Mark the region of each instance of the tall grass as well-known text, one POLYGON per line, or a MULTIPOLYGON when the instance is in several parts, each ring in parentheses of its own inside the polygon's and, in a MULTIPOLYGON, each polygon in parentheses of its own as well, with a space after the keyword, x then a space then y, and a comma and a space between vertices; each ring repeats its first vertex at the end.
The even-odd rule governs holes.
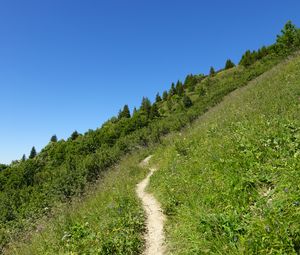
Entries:
POLYGON ((116 167, 108 172, 101 181, 101 185, 95 186, 95 190, 91 190, 91 195, 82 201, 78 201, 68 206, 63 206, 60 208, 61 212, 56 212, 56 217, 51 220, 48 223, 44 222, 39 228, 36 233, 32 233, 27 242, 16 242, 12 244, 7 251, 7 254, 22 254, 26 255, 39 254, 43 255, 52 254, 139 254, 143 248, 144 218, 143 210, 135 194, 135 184, 145 176, 146 170, 142 168, 137 164, 149 153, 142 151, 132 156, 128 156, 116 167))
POLYGON ((245 87, 236 91, 228 96, 217 107, 213 108, 191 127, 181 134, 171 136, 156 152, 153 160, 159 169, 151 180, 151 190, 159 199, 168 218, 166 225, 167 241, 170 254, 300 254, 300 72, 300 58, 298 57, 274 68, 245 87))

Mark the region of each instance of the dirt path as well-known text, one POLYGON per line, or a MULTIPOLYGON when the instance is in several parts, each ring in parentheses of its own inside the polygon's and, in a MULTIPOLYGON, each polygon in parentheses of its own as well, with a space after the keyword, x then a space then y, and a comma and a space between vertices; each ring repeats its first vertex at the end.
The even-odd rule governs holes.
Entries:
MULTIPOLYGON (((137 184, 136 192, 138 196, 141 200, 147 217, 146 223, 147 231, 145 238, 146 240, 146 247, 144 255, 160 255, 164 254, 165 249, 164 248, 164 237, 163 224, 165 218, 159 203, 153 196, 145 191, 145 190, 149 183, 150 178, 156 169, 150 168, 150 172, 144 180, 137 184)), ((149 156, 140 164, 143 166, 147 166, 151 156, 149 156)))

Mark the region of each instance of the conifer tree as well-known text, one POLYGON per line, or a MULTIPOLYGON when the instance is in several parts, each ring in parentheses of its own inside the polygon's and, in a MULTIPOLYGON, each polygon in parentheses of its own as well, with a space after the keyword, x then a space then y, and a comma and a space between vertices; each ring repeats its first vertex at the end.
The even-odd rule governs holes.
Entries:
POLYGON ((210 76, 214 76, 215 74, 215 69, 212 67, 210 67, 210 71, 209 74, 210 76))
POLYGON ((133 113, 132 115, 134 116, 137 112, 136 106, 135 108, 134 106, 133 113))
POLYGON ((225 69, 229 69, 235 66, 235 65, 229 58, 226 62, 225 67, 225 69))
POLYGON ((172 82, 171 87, 169 93, 170 96, 172 96, 176 94, 175 84, 173 83, 172 82))
POLYGON ((124 118, 129 118, 131 117, 130 112, 128 105, 124 105, 122 112, 120 109, 118 117, 119 119, 124 118))
POLYGON ((131 116, 130 111, 128 105, 125 105, 123 108, 123 116, 126 118, 130 118, 131 116))
POLYGON ((240 64, 244 66, 245 67, 247 67, 253 64, 254 60, 253 61, 253 56, 250 50, 247 50, 243 55, 239 63, 240 64))
POLYGON ((26 161, 26 155, 24 153, 21 159, 22 162, 26 161))
POLYGON ((75 140, 79 137, 79 133, 75 130, 71 135, 70 139, 73 140, 75 140))
POLYGON ((143 97, 142 102, 140 109, 141 111, 145 112, 148 117, 149 117, 149 116, 151 109, 151 104, 150 100, 146 97, 143 97))
POLYGON ((163 99, 164 101, 167 100, 168 96, 168 92, 166 91, 164 91, 162 97, 163 95, 163 99))
POLYGON ((193 80, 193 76, 194 75, 190 74, 188 75, 187 75, 184 82, 184 86, 187 88, 190 86, 193 80))
POLYGON ((264 46, 258 50, 257 55, 258 59, 260 59, 266 56, 267 54, 268 56, 268 49, 264 46))
POLYGON ((152 119, 156 117, 159 117, 160 116, 157 105, 155 104, 153 104, 151 108, 150 115, 149 114, 150 119, 152 119))
POLYGON ((183 85, 182 82, 178 81, 176 85, 176 93, 180 96, 182 96, 184 93, 183 85))
POLYGON ((156 95, 156 103, 160 102, 161 100, 162 102, 162 99, 160 95, 159 94, 158 92, 156 95))
POLYGON ((30 153, 29 158, 30 159, 32 159, 36 157, 37 153, 35 147, 33 146, 30 153))
POLYGON ((53 135, 50 140, 51 142, 56 143, 57 141, 58 140, 56 135, 53 135))

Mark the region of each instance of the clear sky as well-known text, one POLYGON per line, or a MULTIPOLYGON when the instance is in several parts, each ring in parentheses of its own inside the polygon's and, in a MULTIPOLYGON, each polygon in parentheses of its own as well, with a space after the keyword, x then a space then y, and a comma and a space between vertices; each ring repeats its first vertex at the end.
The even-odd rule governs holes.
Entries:
POLYGON ((153 100, 156 93, 169 88, 172 81, 181 80, 189 73, 207 73, 211 65, 217 68, 223 67, 227 57, 237 62, 244 51, 273 43, 276 37, 286 21, 290 19, 300 27, 300 1, 254 0, 250 1, 230 0, 224 1, 170 0, 20 0, 1 0, 0 6, 0 162, 7 163, 14 159, 19 159, 24 153, 28 155, 33 145, 39 150, 46 145, 54 133, 60 138, 68 138, 75 129, 82 132, 99 127, 106 120, 116 114, 125 103, 131 107, 140 105, 142 96, 147 96, 153 100))

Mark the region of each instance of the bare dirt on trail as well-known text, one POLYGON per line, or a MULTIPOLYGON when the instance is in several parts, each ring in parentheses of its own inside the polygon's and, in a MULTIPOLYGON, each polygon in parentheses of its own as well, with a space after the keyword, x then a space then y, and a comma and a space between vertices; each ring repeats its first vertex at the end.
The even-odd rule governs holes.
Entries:
MULTIPOLYGON (((145 191, 149 183, 150 178, 156 170, 155 168, 149 168, 150 172, 147 177, 137 184, 136 192, 138 196, 141 200, 147 217, 146 221, 146 225, 147 231, 145 237, 146 242, 146 246, 145 250, 143 254, 146 255, 162 255, 165 253, 164 240, 165 240, 163 227, 165 218, 160 205, 158 201, 154 197, 154 196, 150 194, 145 191)), ((141 166, 147 167, 149 161, 152 156, 149 156, 141 162, 141 166)))

